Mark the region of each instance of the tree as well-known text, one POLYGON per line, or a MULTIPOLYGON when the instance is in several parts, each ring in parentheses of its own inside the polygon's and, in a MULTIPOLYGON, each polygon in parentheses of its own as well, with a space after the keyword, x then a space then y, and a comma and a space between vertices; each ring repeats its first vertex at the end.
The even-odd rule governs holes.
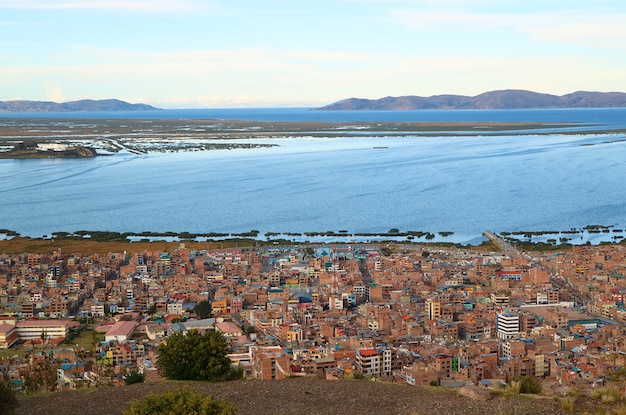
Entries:
POLYGON ((157 308, 156 304, 153 304, 148 307, 147 312, 150 315, 152 315, 156 313, 157 312, 157 308))
POLYGON ((187 334, 177 333, 169 336, 166 342, 160 344, 158 348, 158 366, 165 377, 178 380, 189 380, 222 381, 228 379, 231 363, 227 355, 229 351, 227 341, 221 333, 213 331, 208 331, 204 334, 200 334, 197 330, 191 330, 187 334))
POLYGON ((19 404, 16 394, 10 382, 6 381, 0 381, 0 414, 4 414, 11 415, 15 414, 17 408, 19 404))
POLYGON ((210 318, 212 309, 210 301, 204 300, 196 304, 196 305, 193 310, 196 315, 201 319, 210 318))
POLYGON ((31 394, 43 391, 51 392, 57 390, 57 370, 59 365, 56 362, 53 357, 48 355, 44 352, 42 355, 36 356, 32 355, 31 358, 30 370, 24 373, 24 387, 27 393, 31 394))
POLYGON ((132 402, 130 408, 122 413, 125 415, 147 415, 158 414, 181 415, 193 414, 196 415, 236 415, 236 410, 229 402, 224 399, 217 399, 210 395, 204 395, 200 393, 192 391, 188 388, 177 388, 159 394, 153 393, 148 394, 144 399, 132 402))

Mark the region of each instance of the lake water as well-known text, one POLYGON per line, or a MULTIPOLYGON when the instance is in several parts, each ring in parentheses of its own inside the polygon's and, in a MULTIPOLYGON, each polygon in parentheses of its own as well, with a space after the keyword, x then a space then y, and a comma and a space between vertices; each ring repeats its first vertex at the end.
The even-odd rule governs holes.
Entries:
MULTIPOLYGON (((346 230, 351 233, 385 232, 394 227, 402 231, 455 232, 451 237, 437 239, 470 244, 481 240, 482 231, 562 231, 594 224, 626 228, 626 138, 622 132, 597 135, 585 133, 584 125, 578 135, 524 133, 516 136, 488 135, 468 137, 460 134, 443 137, 420 136, 375 138, 364 136, 347 137, 262 139, 253 142, 279 144, 279 147, 198 152, 137 155, 126 153, 89 159, 0 160, 0 227, 37 237, 57 231, 101 230, 125 232, 164 231, 200 233, 216 232, 237 233, 255 229, 264 232, 313 232, 346 230)), ((254 110, 173 110, 119 113, 83 113, 39 114, 44 117, 121 118, 213 118, 279 121, 497 121, 601 123, 609 128, 626 128, 626 109, 410 111, 313 111, 306 109, 258 109, 254 110)), ((585 235, 580 237, 597 243, 604 235, 585 235)), ((33 117, 33 114, 4 114, 0 117, 33 117)))

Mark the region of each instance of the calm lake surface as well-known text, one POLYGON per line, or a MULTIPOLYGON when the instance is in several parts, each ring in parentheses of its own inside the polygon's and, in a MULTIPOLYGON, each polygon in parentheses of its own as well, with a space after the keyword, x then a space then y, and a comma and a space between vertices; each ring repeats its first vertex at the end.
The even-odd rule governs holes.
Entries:
MULTIPOLYGON (((623 133, 587 134, 585 124, 603 124, 609 129, 626 128, 626 109, 410 111, 313 111, 306 109, 252 109, 248 110, 173 110, 115 113, 1 114, 0 119, 9 117, 154 118, 210 118, 285 121, 467 121, 582 122, 577 135, 522 133, 518 135, 449 136, 377 137, 280 138, 245 141, 280 145, 276 147, 198 152, 137 155, 125 152, 91 159, 0 160, 0 227, 37 237, 57 231, 101 230, 125 232, 162 231, 201 233, 215 232, 238 233, 255 229, 264 232, 317 232, 346 230, 351 233, 385 232, 394 227, 402 231, 455 232, 446 241, 469 243, 479 242, 483 231, 562 231, 594 224, 626 228, 626 137, 623 133)), ((598 241, 602 236, 587 235, 584 240, 598 241)))

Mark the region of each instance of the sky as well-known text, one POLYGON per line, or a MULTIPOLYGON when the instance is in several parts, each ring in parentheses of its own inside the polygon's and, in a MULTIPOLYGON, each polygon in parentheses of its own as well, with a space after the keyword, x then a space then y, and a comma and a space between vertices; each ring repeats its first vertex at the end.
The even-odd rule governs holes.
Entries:
POLYGON ((523 89, 560 95, 580 90, 626 92, 626 4, 624 0, 195 0, 0 0, 0 100, 23 99, 63 102, 72 100, 117 98, 134 103, 145 103, 165 108, 314 107, 353 97, 374 99, 387 96, 456 94, 474 96, 483 92, 502 89, 523 89))

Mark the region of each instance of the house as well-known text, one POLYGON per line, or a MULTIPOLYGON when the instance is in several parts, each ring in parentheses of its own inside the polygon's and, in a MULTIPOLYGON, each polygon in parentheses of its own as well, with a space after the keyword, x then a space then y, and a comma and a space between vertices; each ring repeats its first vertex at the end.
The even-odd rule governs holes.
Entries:
POLYGON ((112 342, 110 341, 115 341, 119 343, 124 343, 128 341, 132 336, 135 330, 136 326, 136 321, 118 321, 106 332, 105 337, 105 341, 112 342))
POLYGON ((193 320, 188 320, 181 324, 183 324, 187 330, 197 330, 201 332, 209 330, 215 330, 215 324, 216 320, 213 318, 205 318, 207 319, 193 320))
POLYGON ((219 332, 223 334, 225 338, 230 339, 237 338, 243 335, 242 330, 237 324, 230 322, 221 322, 215 324, 215 328, 217 332, 219 332))
POLYGON ((155 322, 149 322, 146 326, 146 335, 150 340, 154 340, 163 338, 165 335, 165 331, 163 327, 163 326, 155 322))

